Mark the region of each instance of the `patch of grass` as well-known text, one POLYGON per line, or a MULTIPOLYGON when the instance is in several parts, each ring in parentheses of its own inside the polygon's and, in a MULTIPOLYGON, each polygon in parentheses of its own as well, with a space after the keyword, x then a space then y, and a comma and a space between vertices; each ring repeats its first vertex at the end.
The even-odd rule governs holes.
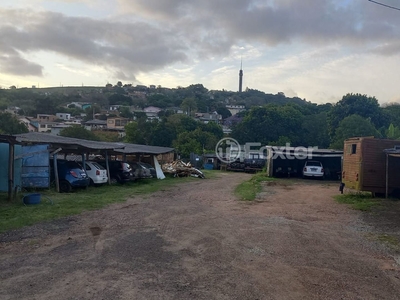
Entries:
POLYGON ((203 169, 203 170, 200 171, 205 175, 206 179, 212 179, 218 177, 218 173, 219 174, 222 172, 218 170, 207 170, 203 169))
POLYGON ((398 238, 394 236, 386 234, 374 235, 376 234, 372 235, 369 235, 369 238, 373 240, 378 241, 382 243, 389 248, 393 250, 399 251, 400 249, 400 242, 398 238))
POLYGON ((71 215, 79 214, 84 211, 96 210, 104 207, 112 203, 123 202, 136 195, 140 195, 153 193, 181 183, 202 179, 187 177, 189 178, 176 178, 168 177, 163 180, 144 180, 133 183, 118 185, 95 187, 90 187, 85 190, 77 190, 72 193, 57 193, 54 191, 44 190, 37 192, 42 195, 40 204, 27 206, 22 203, 22 195, 30 193, 20 193, 17 197, 17 201, 9 202, 6 200, 7 194, 0 194, 0 232, 31 225, 43 221, 51 220, 71 215))
POLYGON ((261 183, 267 181, 274 181, 274 178, 267 177, 265 173, 261 172, 256 174, 249 180, 244 182, 243 182, 236 187, 235 190, 235 195, 239 197, 241 200, 248 201, 252 201, 256 199, 257 194, 261 192, 262 188, 261 183))
POLYGON ((339 203, 350 204, 353 209, 358 210, 365 211, 369 211, 374 207, 380 205, 380 201, 373 198, 373 197, 371 193, 352 193, 348 194, 338 195, 334 196, 335 200, 339 203))

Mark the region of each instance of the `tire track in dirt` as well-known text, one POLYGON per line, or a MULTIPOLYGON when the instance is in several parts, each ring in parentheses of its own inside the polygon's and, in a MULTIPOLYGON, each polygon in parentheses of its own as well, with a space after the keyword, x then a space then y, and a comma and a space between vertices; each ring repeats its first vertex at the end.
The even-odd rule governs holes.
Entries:
POLYGON ((214 180, 196 180, 143 197, 139 196, 98 211, 87 212, 67 219, 38 225, 0 236, 0 277, 1 283, 0 298, 10 299, 185 299, 394 299, 400 294, 399 269, 393 266, 393 259, 365 239, 364 232, 368 226, 361 221, 360 214, 334 202, 331 196, 337 193, 337 184, 308 181, 284 181, 284 185, 265 186, 262 193, 254 203, 239 202, 233 194, 234 187, 251 176, 239 173, 222 173, 214 180))

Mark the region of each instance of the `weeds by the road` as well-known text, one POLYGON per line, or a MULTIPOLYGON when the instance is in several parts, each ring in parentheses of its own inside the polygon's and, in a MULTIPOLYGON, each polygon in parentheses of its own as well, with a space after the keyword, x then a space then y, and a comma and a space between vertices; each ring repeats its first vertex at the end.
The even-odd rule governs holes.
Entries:
POLYGON ((352 193, 348 194, 338 195, 334 196, 335 200, 339 203, 350 204, 353 209, 364 211, 370 211, 372 207, 380 205, 380 201, 374 198, 373 198, 371 193, 352 193))
POLYGON ((386 234, 370 234, 366 237, 368 238, 375 241, 378 241, 383 244, 387 247, 391 249, 391 250, 400 251, 400 242, 398 238, 394 236, 386 234))
POLYGON ((235 194, 242 200, 247 201, 252 201, 256 198, 257 194, 261 192, 262 191, 262 187, 261 183, 267 181, 272 181, 275 179, 270 177, 269 177, 265 174, 267 173, 260 172, 260 173, 255 174, 250 180, 243 182, 237 186, 235 190, 235 194))
MULTIPOLYGON (((168 177, 163 180, 146 180, 118 185, 94 187, 90 187, 84 190, 77 190, 72 193, 58 193, 54 191, 46 190, 38 191, 42 195, 40 204, 26 206, 22 202, 23 194, 18 195, 16 202, 8 202, 6 199, 7 194, 0 194, 0 232, 35 224, 41 221, 51 220, 70 215, 78 214, 84 211, 99 209, 113 203, 126 201, 129 198, 138 195, 153 193, 183 182, 187 182, 193 180, 203 180, 195 178, 176 178, 168 177)), ((214 172, 205 172, 206 177, 215 177, 214 172)))

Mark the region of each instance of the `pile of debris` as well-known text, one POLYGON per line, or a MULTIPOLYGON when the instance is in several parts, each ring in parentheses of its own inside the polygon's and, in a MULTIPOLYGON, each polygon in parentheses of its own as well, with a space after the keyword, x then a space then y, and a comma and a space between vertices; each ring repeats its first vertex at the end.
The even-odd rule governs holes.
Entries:
POLYGON ((162 165, 162 169, 164 173, 172 174, 175 177, 187 177, 189 176, 201 178, 205 178, 205 175, 199 170, 193 167, 190 163, 186 163, 180 160, 177 160, 170 163, 167 163, 162 165))

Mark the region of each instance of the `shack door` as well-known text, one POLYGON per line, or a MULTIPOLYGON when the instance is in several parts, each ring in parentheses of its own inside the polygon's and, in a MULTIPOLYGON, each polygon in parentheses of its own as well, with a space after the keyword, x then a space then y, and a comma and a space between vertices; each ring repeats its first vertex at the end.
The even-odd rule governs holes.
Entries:
POLYGON ((21 183, 23 188, 49 188, 50 181, 49 162, 49 158, 48 145, 36 145, 32 146, 22 146, 22 162, 21 183))

